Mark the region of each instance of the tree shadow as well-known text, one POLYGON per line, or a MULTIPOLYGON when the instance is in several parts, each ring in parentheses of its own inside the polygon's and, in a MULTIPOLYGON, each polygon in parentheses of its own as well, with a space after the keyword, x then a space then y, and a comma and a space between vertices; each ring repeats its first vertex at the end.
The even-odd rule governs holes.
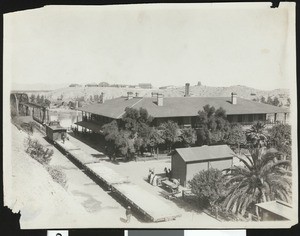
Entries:
POLYGON ((116 165, 120 165, 119 161, 115 160, 108 159, 104 159, 102 160, 116 165))
POLYGON ((91 154, 93 157, 98 158, 104 158, 102 157, 107 158, 108 158, 105 154, 101 153, 99 154, 91 154))
POLYGON ((186 201, 181 197, 183 196, 178 197, 178 194, 175 194, 175 196, 170 198, 170 197, 172 194, 167 191, 162 189, 159 193, 160 196, 171 201, 176 204, 177 207, 186 211, 187 212, 191 212, 200 214, 203 213, 203 208, 202 208, 196 204, 191 202, 191 203, 186 201))
POLYGON ((99 142, 96 137, 95 140, 92 140, 92 137, 89 137, 88 133, 87 135, 79 134, 75 134, 74 132, 70 132, 69 135, 78 140, 82 142, 91 147, 100 152, 105 153, 104 147, 104 143, 102 146, 100 139, 99 142), (95 141, 96 139, 97 141, 95 141))

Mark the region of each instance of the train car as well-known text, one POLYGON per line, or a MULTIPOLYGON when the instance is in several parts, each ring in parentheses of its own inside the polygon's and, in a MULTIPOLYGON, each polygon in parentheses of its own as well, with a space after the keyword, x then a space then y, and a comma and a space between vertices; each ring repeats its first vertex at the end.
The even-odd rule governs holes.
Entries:
POLYGON ((53 121, 46 125, 45 124, 46 130, 46 135, 49 140, 53 141, 53 142, 62 140, 63 137, 66 137, 67 129, 61 126, 59 122, 57 121, 53 121))

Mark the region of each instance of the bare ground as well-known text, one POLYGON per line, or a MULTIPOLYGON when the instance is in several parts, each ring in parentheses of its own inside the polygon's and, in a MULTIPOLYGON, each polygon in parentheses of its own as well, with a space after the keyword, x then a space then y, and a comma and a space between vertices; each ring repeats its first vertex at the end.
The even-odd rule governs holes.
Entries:
MULTIPOLYGON (((67 189, 62 188, 59 184, 55 183, 43 166, 34 160, 24 151, 23 144, 26 134, 13 126, 12 129, 14 139, 12 145, 12 187, 11 196, 6 196, 6 204, 15 211, 13 212, 21 211, 21 217, 20 222, 22 228, 80 228, 84 227, 95 228, 110 227, 129 228, 142 227, 146 228, 159 227, 173 228, 194 227, 213 227, 218 221, 205 214, 200 212, 181 200, 168 200, 164 198, 166 192, 159 187, 148 184, 144 179, 147 176, 149 168, 155 168, 156 173, 163 172, 164 167, 170 167, 170 160, 164 160, 140 162, 121 162, 117 164, 109 162, 107 158, 103 158, 103 154, 70 136, 70 140, 87 153, 102 157, 101 162, 121 174, 128 177, 131 181, 137 184, 150 193, 155 194, 160 197, 170 205, 180 212, 183 216, 172 221, 157 223, 149 223, 143 222, 133 216, 130 223, 125 223, 125 208, 118 202, 107 192, 88 177, 83 171, 79 169, 59 151, 46 141, 41 133, 35 132, 32 137, 39 139, 42 144, 54 150, 54 154, 49 165, 58 165, 63 169, 67 176, 67 189)), ((152 206, 155 207, 155 201, 152 206)))

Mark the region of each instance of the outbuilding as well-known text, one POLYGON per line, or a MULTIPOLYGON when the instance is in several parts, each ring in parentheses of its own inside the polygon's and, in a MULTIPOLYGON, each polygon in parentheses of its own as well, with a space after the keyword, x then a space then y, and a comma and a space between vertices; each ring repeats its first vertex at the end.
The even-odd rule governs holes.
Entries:
POLYGON ((287 220, 291 220, 293 217, 293 210, 291 205, 285 202, 279 200, 275 200, 275 201, 264 202, 256 204, 257 208, 258 206, 258 211, 262 221, 272 221, 287 220))
POLYGON ((206 145, 199 147, 179 148, 175 149, 175 152, 172 156, 171 164, 172 176, 174 178, 179 179, 182 186, 186 186, 189 180, 193 178, 195 174, 199 173, 202 170, 207 170, 210 168, 214 168, 222 170, 228 168, 230 168, 233 164, 233 158, 235 154, 228 145, 221 145, 209 146, 206 145))

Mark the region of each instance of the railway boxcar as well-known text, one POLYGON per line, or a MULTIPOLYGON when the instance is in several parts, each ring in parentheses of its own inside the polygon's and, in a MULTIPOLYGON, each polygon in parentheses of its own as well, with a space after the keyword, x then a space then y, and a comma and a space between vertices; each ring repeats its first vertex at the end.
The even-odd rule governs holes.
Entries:
POLYGON ((66 136, 67 129, 59 125, 61 124, 57 121, 53 121, 46 125, 45 124, 46 130, 46 135, 49 140, 54 141, 58 141, 62 140, 63 135, 65 138, 66 136))

